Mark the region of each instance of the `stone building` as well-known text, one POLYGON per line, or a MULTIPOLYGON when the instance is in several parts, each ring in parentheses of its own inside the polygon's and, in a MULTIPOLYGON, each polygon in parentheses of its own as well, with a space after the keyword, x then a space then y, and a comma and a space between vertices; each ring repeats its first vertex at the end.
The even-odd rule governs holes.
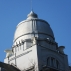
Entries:
POLYGON ((69 67, 68 66, 68 60, 67 55, 63 52, 65 51, 63 51, 65 47, 63 46, 58 46, 58 44, 55 40, 54 34, 48 22, 44 20, 38 18, 38 16, 39 15, 35 14, 32 10, 28 15, 26 20, 22 21, 17 25, 16 30, 14 36, 13 44, 11 49, 9 49, 5 50, 6 54, 6 58, 4 59, 4 63, 15 66, 16 67, 21 71, 68 71, 69 67))

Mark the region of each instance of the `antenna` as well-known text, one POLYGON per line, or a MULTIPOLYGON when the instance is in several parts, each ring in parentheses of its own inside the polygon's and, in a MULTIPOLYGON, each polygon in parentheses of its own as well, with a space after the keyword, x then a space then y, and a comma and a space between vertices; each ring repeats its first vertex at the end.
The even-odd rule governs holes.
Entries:
POLYGON ((33 9, 32 0, 31 1, 31 9, 33 12, 33 9))

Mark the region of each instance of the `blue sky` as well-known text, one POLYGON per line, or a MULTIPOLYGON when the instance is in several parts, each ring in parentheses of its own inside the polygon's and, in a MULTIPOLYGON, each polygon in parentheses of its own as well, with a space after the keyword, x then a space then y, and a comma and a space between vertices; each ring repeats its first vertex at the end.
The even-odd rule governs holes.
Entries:
MULTIPOLYGON (((71 35, 71 0, 33 0, 33 8, 34 12, 38 14, 38 17, 47 21, 48 21, 48 22, 50 25, 54 33, 55 39, 59 46, 63 45, 64 47, 65 45, 65 50, 64 50, 65 52, 68 56, 68 61, 71 65, 71 45, 70 47, 71 43, 71 37, 70 39, 71 35)), ((13 44, 13 40, 14 34, 17 24, 23 20, 25 20, 27 18, 27 14, 31 11, 31 1, 29 0, 0 0, 0 61, 3 61, 5 57, 5 55, 4 50, 10 48, 11 48, 12 44, 13 44)))

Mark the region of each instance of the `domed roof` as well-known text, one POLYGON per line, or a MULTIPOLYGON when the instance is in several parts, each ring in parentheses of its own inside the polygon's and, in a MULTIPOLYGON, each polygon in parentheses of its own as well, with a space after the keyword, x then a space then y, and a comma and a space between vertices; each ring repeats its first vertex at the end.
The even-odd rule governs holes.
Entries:
POLYGON ((44 20, 40 19, 39 20, 37 14, 35 14, 32 10, 28 15, 27 19, 19 23, 17 26, 14 37, 14 43, 19 41, 27 39, 32 38, 35 33, 37 36, 38 37, 48 37, 52 40, 54 40, 54 35, 52 29, 51 29, 49 24, 47 24, 49 23, 44 20))

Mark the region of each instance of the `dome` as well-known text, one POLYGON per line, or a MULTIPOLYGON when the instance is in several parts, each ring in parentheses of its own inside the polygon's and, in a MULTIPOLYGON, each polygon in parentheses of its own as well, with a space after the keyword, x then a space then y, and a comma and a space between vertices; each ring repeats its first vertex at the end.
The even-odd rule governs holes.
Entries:
POLYGON ((37 37, 44 38, 48 38, 48 37, 52 40, 54 40, 54 35, 52 29, 51 29, 49 24, 47 24, 49 23, 44 20, 38 18, 37 14, 35 14, 32 10, 28 15, 26 20, 25 20, 21 22, 17 25, 16 30, 14 36, 14 41, 13 39, 14 44, 16 42, 18 42, 22 40, 28 39, 34 37, 34 35, 37 37))

